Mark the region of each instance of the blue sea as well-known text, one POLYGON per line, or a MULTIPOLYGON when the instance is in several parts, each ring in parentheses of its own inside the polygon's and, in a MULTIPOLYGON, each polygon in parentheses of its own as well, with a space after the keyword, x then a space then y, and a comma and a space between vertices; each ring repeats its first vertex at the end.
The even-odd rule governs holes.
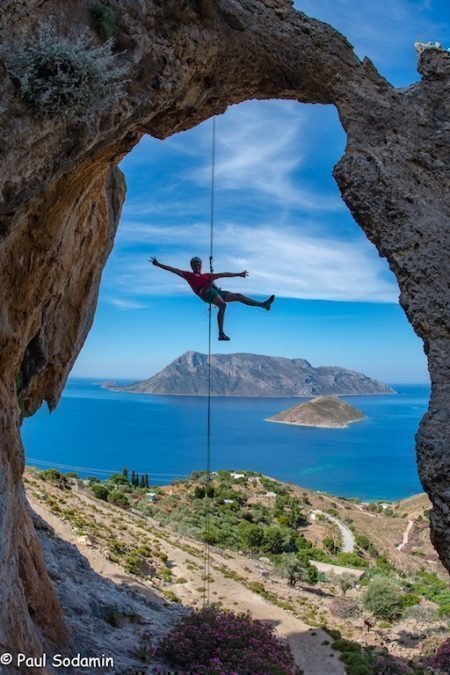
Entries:
MULTIPOLYGON (((348 401, 367 415, 367 419, 343 429, 320 429, 268 423, 264 419, 301 401, 303 399, 235 398, 213 398, 211 415, 212 437, 212 469, 249 469, 309 488, 341 496, 393 500, 403 498, 422 491, 416 468, 414 438, 420 420, 428 405, 429 385, 394 385, 397 395, 347 397, 348 401)), ((74 378, 69 380, 57 410, 50 416, 44 406, 36 415, 23 423, 22 432, 28 464, 43 468, 51 466, 65 470, 77 470, 80 476, 95 475, 101 478, 126 467, 139 473, 148 473, 152 484, 166 484, 177 477, 184 477, 194 470, 204 470, 206 461, 207 401, 205 397, 158 396, 112 392, 101 387, 101 381, 74 378)))

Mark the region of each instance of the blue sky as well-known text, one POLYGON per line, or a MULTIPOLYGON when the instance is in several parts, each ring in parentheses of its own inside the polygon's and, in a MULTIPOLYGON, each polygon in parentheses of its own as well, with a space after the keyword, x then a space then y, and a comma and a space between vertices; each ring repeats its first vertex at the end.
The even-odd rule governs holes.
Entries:
MULTIPOLYGON (((286 101, 250 101, 231 108, 217 119, 215 239, 215 270, 237 272, 247 269, 250 277, 222 280, 221 286, 261 299, 274 292, 277 297, 271 312, 232 303, 227 310, 226 331, 232 339, 230 343, 216 343, 214 326, 213 352, 244 352, 306 358, 314 365, 340 365, 392 383, 429 381, 421 341, 417 338, 397 302, 398 286, 388 266, 352 219, 341 199, 330 171, 343 153, 346 141, 334 108, 286 101)), ((105 269, 94 326, 73 370, 75 376, 146 379, 186 350, 207 351, 208 311, 183 280, 148 264, 152 254, 166 264, 187 269, 189 258, 198 254, 207 263, 209 251, 211 121, 162 142, 146 136, 121 164, 129 187, 114 250, 105 269)), ((417 81, 415 41, 438 41, 450 47, 450 8, 447 0, 393 0, 382 8, 368 0, 305 0, 296 6, 307 14, 330 23, 347 37, 360 57, 369 56, 383 75, 399 88, 417 81)))

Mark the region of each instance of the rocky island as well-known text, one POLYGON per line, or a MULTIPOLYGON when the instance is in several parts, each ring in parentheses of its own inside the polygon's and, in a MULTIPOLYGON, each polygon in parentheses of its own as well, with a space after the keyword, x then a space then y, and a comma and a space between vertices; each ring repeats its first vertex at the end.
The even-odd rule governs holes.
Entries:
MULTIPOLYGON (((390 387, 361 373, 338 367, 321 366, 316 368, 303 358, 292 359, 246 353, 216 354, 211 356, 211 395, 216 396, 259 397, 311 397, 323 395, 357 395, 390 394, 395 393, 390 387)), ((180 356, 151 378, 122 387, 108 385, 108 389, 137 393, 173 395, 203 396, 208 394, 208 355, 190 351, 180 356)))
POLYGON ((363 420, 367 417, 360 411, 346 402, 335 396, 321 396, 307 402, 299 404, 281 412, 267 419, 266 421, 293 425, 332 428, 346 428, 351 423, 363 420))

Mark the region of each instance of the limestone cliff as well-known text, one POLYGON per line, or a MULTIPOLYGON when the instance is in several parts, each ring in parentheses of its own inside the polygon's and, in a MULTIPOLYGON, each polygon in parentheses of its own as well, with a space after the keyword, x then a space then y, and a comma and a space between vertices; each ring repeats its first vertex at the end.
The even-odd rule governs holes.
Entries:
MULTIPOLYGON (((37 29, 51 18, 56 32, 64 36, 87 32, 97 45, 102 41, 92 27, 88 3, 74 0, 3 0, 0 19, 0 388, 2 404, 0 417, 0 647, 41 654, 43 640, 61 642, 65 634, 55 595, 43 566, 41 553, 27 512, 22 487, 23 455, 19 427, 21 413, 32 414, 45 399, 54 408, 91 324, 103 266, 109 253, 125 190, 117 165, 146 132, 162 139, 225 110, 228 105, 248 99, 278 98, 335 105, 347 137, 346 149, 334 172, 343 198, 354 217, 396 275, 400 289, 400 301, 417 334, 423 339, 432 382, 431 402, 416 439, 420 476, 433 504, 431 515, 432 537, 442 560, 450 570, 450 454, 445 440, 449 430, 449 310, 447 277, 449 253, 450 179, 450 55, 436 48, 424 49, 419 58, 420 82, 398 91, 382 78, 368 59, 361 62, 343 36, 329 26, 297 12, 286 0, 138 0, 108 0, 116 12, 115 51, 118 64, 128 69, 124 93, 108 110, 89 108, 79 119, 41 114, 24 99, 16 73, 18 53, 36 40, 37 29)), ((55 71, 50 62, 40 75, 49 79, 55 71)))
MULTIPOLYGON (((321 394, 358 395, 383 394, 394 393, 391 388, 360 373, 337 367, 313 367, 306 360, 238 353, 239 354, 215 354, 211 356, 211 394, 217 396, 294 397, 313 396, 321 394)), ((115 389, 137 393, 205 396, 208 392, 208 356, 197 352, 186 352, 166 366, 163 370, 146 380, 115 389)))

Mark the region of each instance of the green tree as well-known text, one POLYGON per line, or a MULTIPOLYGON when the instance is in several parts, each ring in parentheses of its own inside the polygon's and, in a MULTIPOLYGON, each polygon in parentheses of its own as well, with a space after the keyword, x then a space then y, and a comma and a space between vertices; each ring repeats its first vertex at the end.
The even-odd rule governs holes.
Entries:
POLYGON ((289 521, 288 525, 292 528, 296 528, 306 523, 305 517, 298 501, 294 499, 289 503, 289 521))
POLYGON ((353 574, 346 572, 345 573, 336 575, 336 580, 344 596, 346 595, 346 592, 355 586, 357 582, 357 577, 353 574))
POLYGON ((264 533, 263 550, 268 553, 278 554, 284 552, 284 543, 282 530, 280 527, 272 526, 264 529, 264 533))
POLYGON ((363 597, 363 604, 365 608, 372 612, 377 618, 391 621, 396 619, 401 615, 403 610, 402 591, 399 585, 394 580, 384 576, 378 575, 371 580, 363 597))
POLYGON ((110 482, 116 485, 128 485, 128 478, 123 475, 125 474, 121 473, 121 474, 117 473, 116 474, 112 474, 109 479, 110 482))
POLYGON ((268 553, 272 553, 276 554, 286 552, 294 552, 298 549, 297 542, 297 538, 296 534, 292 529, 285 527, 270 526, 264 529, 264 535, 263 550, 268 553))
POLYGON ((281 573, 283 577, 287 578, 289 585, 294 587, 299 582, 306 582, 312 584, 316 584, 318 575, 317 570, 309 561, 306 557, 296 555, 292 553, 286 553, 281 556, 280 567, 281 573))
POLYGON ((203 499, 205 496, 205 488, 197 485, 194 490, 194 498, 197 499, 203 499))
POLYGON ((128 470, 125 466, 122 471, 122 474, 127 480, 128 483, 128 470))
POLYGON ((238 528, 240 540, 242 547, 243 548, 257 551, 261 549, 264 539, 264 528, 255 524, 247 522, 241 522, 238 528))

